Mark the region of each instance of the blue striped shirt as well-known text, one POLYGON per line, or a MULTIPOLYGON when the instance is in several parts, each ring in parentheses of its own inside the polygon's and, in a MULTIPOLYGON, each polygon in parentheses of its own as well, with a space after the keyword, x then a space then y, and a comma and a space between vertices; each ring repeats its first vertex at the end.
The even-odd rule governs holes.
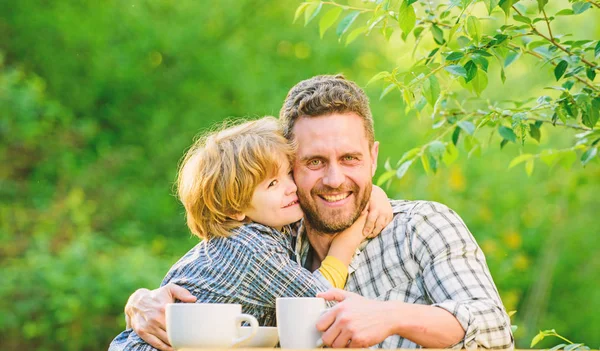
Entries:
MULTIPOLYGON (((230 303, 241 304, 243 312, 254 316, 262 326, 276 326, 275 303, 277 297, 313 297, 319 292, 328 290, 332 285, 317 271, 311 273, 293 260, 294 253, 289 235, 259 224, 251 223, 233 230, 229 238, 214 238, 200 242, 180 259, 169 271, 161 284, 174 283, 187 289, 197 298, 197 303, 230 303)), ((110 345, 109 351, 126 350, 150 351, 155 349, 144 341, 131 329, 127 329, 116 337, 110 345)))

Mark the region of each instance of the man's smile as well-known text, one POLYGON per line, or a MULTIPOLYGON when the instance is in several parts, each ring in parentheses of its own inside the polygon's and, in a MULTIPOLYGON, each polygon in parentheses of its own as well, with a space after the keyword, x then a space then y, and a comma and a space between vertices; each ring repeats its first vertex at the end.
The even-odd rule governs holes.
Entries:
POLYGON ((351 192, 344 192, 346 193, 336 194, 319 194, 318 196, 326 202, 331 203, 336 203, 346 199, 353 193, 351 192))

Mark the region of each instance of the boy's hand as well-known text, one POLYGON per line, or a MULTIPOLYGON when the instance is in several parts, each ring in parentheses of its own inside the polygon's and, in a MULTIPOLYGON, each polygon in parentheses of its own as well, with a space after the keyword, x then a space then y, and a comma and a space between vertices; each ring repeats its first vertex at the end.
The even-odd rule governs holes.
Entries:
POLYGON ((368 213, 365 225, 363 231, 363 235, 367 237, 372 238, 380 234, 380 232, 393 220, 393 214, 391 205, 384 191, 379 187, 373 184, 370 200, 368 206, 368 213))

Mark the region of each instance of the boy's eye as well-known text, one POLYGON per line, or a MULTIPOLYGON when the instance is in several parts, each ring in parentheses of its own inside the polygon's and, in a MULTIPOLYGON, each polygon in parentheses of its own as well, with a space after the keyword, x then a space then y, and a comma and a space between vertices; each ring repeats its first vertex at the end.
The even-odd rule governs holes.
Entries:
POLYGON ((278 180, 273 180, 269 183, 268 187, 270 187, 274 186, 278 184, 278 180))

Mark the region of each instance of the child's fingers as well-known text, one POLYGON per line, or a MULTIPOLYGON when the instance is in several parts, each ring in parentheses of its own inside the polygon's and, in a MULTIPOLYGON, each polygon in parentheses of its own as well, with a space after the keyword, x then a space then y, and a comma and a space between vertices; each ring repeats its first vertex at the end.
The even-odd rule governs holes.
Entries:
POLYGON ((363 232, 363 236, 367 236, 371 235, 376 225, 377 220, 378 216, 374 211, 370 211, 368 212, 363 232))

